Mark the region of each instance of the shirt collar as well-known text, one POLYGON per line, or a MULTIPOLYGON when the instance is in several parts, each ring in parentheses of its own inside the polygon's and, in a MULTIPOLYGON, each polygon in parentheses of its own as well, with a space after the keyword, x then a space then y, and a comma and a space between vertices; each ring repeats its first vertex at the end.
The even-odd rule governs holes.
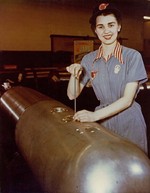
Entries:
MULTIPOLYGON (((112 56, 113 56, 118 59, 118 60, 122 65, 123 63, 122 48, 122 47, 118 41, 116 45, 116 46, 113 52, 109 57, 108 59, 112 56)), ((102 49, 102 45, 101 45, 98 50, 98 52, 95 60, 100 59, 102 57, 103 53, 102 49)))

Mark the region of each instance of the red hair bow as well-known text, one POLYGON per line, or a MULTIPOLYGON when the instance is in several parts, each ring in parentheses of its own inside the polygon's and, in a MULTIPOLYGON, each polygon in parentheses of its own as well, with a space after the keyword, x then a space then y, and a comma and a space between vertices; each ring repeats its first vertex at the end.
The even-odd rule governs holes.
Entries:
POLYGON ((99 9, 100 11, 106 9, 109 4, 110 3, 103 3, 99 5, 99 9))

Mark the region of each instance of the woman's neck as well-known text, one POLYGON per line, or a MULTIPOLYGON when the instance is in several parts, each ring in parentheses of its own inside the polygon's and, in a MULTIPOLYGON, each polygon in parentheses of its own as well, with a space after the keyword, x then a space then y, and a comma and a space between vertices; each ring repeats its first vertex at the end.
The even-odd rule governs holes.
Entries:
POLYGON ((117 41, 113 42, 115 43, 109 45, 103 44, 102 45, 103 57, 107 60, 108 57, 113 53, 117 43, 117 41))

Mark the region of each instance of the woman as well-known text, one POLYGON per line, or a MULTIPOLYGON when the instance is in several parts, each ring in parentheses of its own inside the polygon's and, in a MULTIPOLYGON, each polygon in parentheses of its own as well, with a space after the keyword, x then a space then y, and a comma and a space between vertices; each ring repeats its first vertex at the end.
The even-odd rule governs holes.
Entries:
POLYGON ((99 49, 84 56, 80 64, 73 64, 67 67, 67 70, 71 75, 68 86, 67 93, 68 96, 71 100, 79 96, 87 82, 90 80, 97 98, 100 102, 100 105, 96 108, 94 112, 83 110, 76 112, 73 119, 82 122, 93 122, 97 121, 104 126, 114 132, 126 138, 139 146, 147 153, 147 148, 146 125, 142 114, 140 105, 135 100, 139 90, 139 86, 147 80, 147 76, 140 52, 133 49, 122 46, 117 40, 118 34, 121 29, 121 15, 118 9, 117 9, 108 3, 102 3, 95 8, 90 19, 91 28, 93 29, 101 42, 99 49), (76 93, 74 92, 76 87, 76 93))

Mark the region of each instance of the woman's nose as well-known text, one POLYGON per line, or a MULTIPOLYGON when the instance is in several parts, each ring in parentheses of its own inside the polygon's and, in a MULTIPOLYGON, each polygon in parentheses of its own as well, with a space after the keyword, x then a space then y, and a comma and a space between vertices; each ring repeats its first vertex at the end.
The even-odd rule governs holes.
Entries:
POLYGON ((108 27, 105 27, 104 29, 104 33, 108 33, 110 31, 108 27))

